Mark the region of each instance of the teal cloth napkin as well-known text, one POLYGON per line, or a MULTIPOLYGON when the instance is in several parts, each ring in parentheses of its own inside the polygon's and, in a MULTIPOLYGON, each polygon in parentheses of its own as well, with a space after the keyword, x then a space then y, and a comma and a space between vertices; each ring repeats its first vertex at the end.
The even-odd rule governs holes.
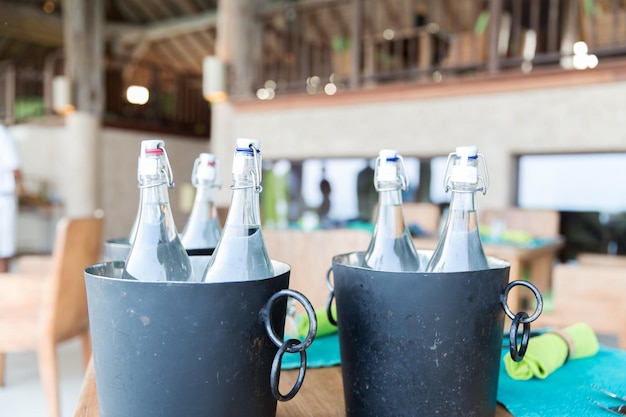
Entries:
MULTIPOLYGON (((312 344, 306 349, 307 357, 307 367, 313 368, 333 366, 340 364, 340 353, 338 333, 315 338, 312 344)), ((287 353, 283 356, 281 369, 294 369, 300 367, 300 353, 287 353)))
MULTIPOLYGON (((552 373, 549 378, 544 379, 516 380, 511 378, 502 365, 500 370, 497 400, 508 409, 511 414, 516 417, 575 416, 602 416, 611 415, 591 403, 589 399, 593 399, 602 403, 610 405, 616 405, 615 401, 603 394, 599 393, 592 388, 594 384, 614 392, 626 395, 626 351, 607 347, 601 345, 597 354, 591 357, 571 360, 552 373)), ((503 357, 508 354, 508 347, 503 353, 503 357)))

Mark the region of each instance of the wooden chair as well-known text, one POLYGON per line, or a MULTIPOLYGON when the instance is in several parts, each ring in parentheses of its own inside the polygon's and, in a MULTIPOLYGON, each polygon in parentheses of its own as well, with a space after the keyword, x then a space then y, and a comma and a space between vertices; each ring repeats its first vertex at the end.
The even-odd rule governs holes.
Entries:
POLYGON ((330 292, 326 285, 326 273, 332 265, 332 258, 336 255, 353 252, 366 251, 371 239, 371 233, 367 231, 358 229, 334 229, 307 231, 289 229, 285 230, 268 228, 263 230, 264 238, 269 255, 272 259, 287 263, 291 266, 290 279, 290 288, 303 292, 311 302, 315 308, 324 307, 330 292))
POLYGON ((481 211, 479 221, 481 225, 489 226, 493 220, 500 219, 504 221, 507 229, 524 231, 535 238, 541 238, 558 237, 560 230, 560 212, 553 210, 532 210, 515 207, 509 207, 502 209, 488 209, 481 211))
POLYGON ((619 267, 623 268, 626 274, 626 256, 622 255, 614 255, 595 253, 579 253, 576 258, 577 263, 584 265, 604 267, 619 267))
POLYGON ((47 403, 49 417, 59 417, 60 413, 56 345, 75 337, 81 337, 85 366, 91 354, 91 348, 84 277, 84 268, 98 262, 100 256, 102 243, 103 219, 102 215, 84 218, 62 218, 57 225, 52 257, 49 262, 39 259, 35 259, 36 266, 27 272, 21 272, 0 274, 0 386, 4 386, 4 353, 33 350, 37 352, 40 375, 47 403), (37 273, 42 267, 45 271, 37 273))
POLYGON ((579 322, 584 322, 590 325, 596 333, 616 336, 620 348, 626 349, 626 304, 623 299, 626 292, 626 267, 606 265, 601 266, 590 264, 556 264, 553 271, 553 295, 554 311, 542 313, 533 327, 550 326, 564 327, 579 322))

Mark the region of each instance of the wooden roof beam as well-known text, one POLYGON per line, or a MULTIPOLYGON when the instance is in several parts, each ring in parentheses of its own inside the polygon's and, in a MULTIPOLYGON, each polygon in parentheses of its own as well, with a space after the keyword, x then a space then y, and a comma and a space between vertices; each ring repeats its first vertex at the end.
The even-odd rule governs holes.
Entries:
POLYGON ((216 27, 217 25, 217 12, 211 11, 184 18, 174 18, 143 26, 138 25, 116 24, 109 24, 107 28, 107 37, 110 39, 115 39, 119 42, 124 43, 135 43, 138 38, 147 41, 156 41, 175 37, 216 27))
MULTIPOLYGON (((110 25, 108 29, 108 35, 113 37, 113 50, 122 55, 127 55, 127 48, 130 48, 131 63, 123 72, 125 79, 129 79, 135 71, 137 63, 145 56, 154 42, 166 40, 173 40, 178 37, 196 32, 200 32, 217 26, 217 13, 212 11, 185 18, 175 18, 148 25, 144 28, 140 26, 130 25, 110 25)), ((184 57, 189 63, 194 58, 188 55, 184 57)))

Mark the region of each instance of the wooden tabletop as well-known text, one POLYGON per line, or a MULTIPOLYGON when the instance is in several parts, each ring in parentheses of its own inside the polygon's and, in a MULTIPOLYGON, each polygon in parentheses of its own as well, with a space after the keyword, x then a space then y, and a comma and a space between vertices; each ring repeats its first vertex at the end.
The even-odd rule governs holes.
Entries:
MULTIPOLYGON (((290 401, 278 403, 276 417, 345 417, 345 407, 342 382, 341 366, 308 369, 304 382, 298 394, 290 401)), ((91 360, 87 368, 76 411, 73 417, 99 417, 93 362, 91 360)), ((280 392, 289 392, 297 377, 297 370, 281 371, 280 392)), ((513 417, 499 404, 496 409, 495 417, 513 417)))

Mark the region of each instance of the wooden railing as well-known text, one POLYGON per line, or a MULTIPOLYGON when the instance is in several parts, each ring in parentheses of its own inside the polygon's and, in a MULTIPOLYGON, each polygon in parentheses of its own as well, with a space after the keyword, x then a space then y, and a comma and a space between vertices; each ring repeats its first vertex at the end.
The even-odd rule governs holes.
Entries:
POLYGON ((279 2, 269 0, 257 12, 256 17, 263 33, 261 39, 262 63, 257 69, 255 86, 258 98, 267 99, 283 93, 332 93, 339 89, 356 89, 400 80, 431 83, 459 77, 490 77, 506 72, 529 73, 543 67, 560 68, 564 70, 591 68, 605 60, 626 58, 626 6, 619 0, 401 0, 303 0, 279 2))
MULTIPOLYGON (((133 129, 152 130, 189 136, 209 137, 211 113, 209 104, 202 96, 202 81, 199 76, 179 73, 162 67, 144 65, 137 68, 133 76, 137 83, 150 88, 150 100, 144 105, 131 104, 126 100, 125 93, 128 82, 123 81, 123 67, 111 65, 105 71, 106 102, 103 123, 107 125, 133 129)), ((52 100, 52 79, 55 74, 52 67, 38 69, 30 68, 17 68, 10 62, 0 64, 0 122, 7 124, 17 123, 53 115, 52 100)))
POLYGON ((210 132, 211 112, 209 103, 202 96, 202 81, 200 77, 188 74, 181 74, 165 68, 156 66, 142 66, 137 70, 139 80, 137 84, 149 87, 150 99, 145 105, 130 104, 121 94, 125 93, 128 83, 124 81, 123 67, 111 67, 107 69, 105 81, 106 89, 106 112, 103 120, 105 125, 115 126, 133 129, 153 130, 191 136, 208 137, 210 132))
POLYGON ((5 62, 0 65, 0 123, 10 124, 17 119, 21 119, 40 115, 44 113, 42 72, 29 69, 21 70, 17 68, 10 62, 5 62))

